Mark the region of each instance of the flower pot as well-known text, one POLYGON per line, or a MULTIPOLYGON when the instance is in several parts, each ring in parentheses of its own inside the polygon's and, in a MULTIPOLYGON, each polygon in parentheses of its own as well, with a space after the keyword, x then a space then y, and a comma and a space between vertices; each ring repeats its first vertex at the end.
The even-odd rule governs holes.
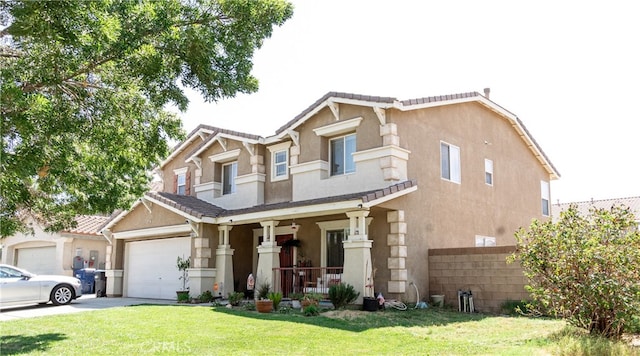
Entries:
POLYGON ((443 295, 431 295, 431 299, 434 306, 437 307, 443 307, 444 305, 444 300, 445 296, 443 295))
POLYGON ((363 310, 366 311, 377 311, 379 308, 379 304, 377 299, 372 297, 364 297, 363 300, 363 310))
POLYGON ((273 302, 270 300, 256 300, 255 304, 256 306, 256 310, 261 313, 269 313, 272 311, 273 307, 273 302))
POLYGON ((177 301, 180 302, 189 302, 189 292, 188 290, 185 290, 181 291, 176 291, 177 297, 177 301))

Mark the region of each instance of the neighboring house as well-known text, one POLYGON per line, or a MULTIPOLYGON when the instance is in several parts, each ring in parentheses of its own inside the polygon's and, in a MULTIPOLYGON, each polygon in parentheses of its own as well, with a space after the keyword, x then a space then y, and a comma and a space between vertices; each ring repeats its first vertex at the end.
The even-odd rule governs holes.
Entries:
POLYGON ((106 259, 106 247, 108 242, 100 232, 111 217, 107 216, 83 215, 76 217, 76 227, 68 230, 55 233, 45 232, 41 226, 34 222, 30 223, 34 235, 18 233, 2 240, 2 263, 11 264, 37 274, 53 274, 74 276, 74 269, 83 268, 104 268, 106 259))
POLYGON ((560 213, 568 209, 570 205, 576 205, 580 214, 584 216, 590 213, 591 208, 602 209, 609 209, 613 206, 621 206, 628 207, 635 216, 637 222, 640 224, 640 196, 636 197, 631 197, 595 200, 585 201, 581 202, 559 203, 553 204, 552 209, 552 217, 554 221, 559 219, 560 213))
POLYGON ((533 218, 544 219, 550 215, 550 181, 560 176, 518 117, 477 92, 406 100, 330 92, 278 129, 272 137, 262 137, 200 124, 156 170, 164 182, 162 191, 150 192, 106 225, 103 234, 113 243, 107 247, 107 295, 173 299, 180 286, 176 258, 191 256, 192 262, 189 277, 192 297, 211 289, 218 295, 245 290, 247 275, 254 273, 257 287, 266 282, 286 295, 293 291, 325 293, 332 283, 344 282, 353 285, 363 298, 379 291, 389 298, 412 300, 415 285, 423 296, 429 295, 429 250, 483 246, 513 246, 515 229, 529 224, 533 218))

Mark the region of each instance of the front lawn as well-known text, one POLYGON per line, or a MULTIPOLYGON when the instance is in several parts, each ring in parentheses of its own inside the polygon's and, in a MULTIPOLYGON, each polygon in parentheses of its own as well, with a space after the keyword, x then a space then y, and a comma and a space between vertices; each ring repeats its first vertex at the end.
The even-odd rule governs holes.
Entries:
POLYGON ((262 314, 256 312, 205 306, 166 306, 144 305, 64 315, 0 322, 2 334, 0 354, 93 355, 185 354, 206 355, 242 354, 343 355, 355 354, 414 355, 540 355, 555 354, 578 355, 638 355, 640 350, 618 343, 588 337, 557 320, 472 315, 437 309, 398 311, 390 310, 372 313, 353 311, 328 312, 316 317, 306 317, 297 312, 262 314))

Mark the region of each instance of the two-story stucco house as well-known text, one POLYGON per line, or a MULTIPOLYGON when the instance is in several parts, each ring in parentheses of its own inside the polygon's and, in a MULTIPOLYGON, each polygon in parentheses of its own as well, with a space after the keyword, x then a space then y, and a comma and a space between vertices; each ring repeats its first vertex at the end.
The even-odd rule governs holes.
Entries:
POLYGON ((274 136, 264 137, 199 125, 157 169, 163 181, 163 191, 147 193, 130 209, 111 221, 103 232, 112 243, 107 252, 107 294, 173 299, 180 285, 176 258, 191 256, 190 289, 194 296, 208 289, 225 297, 230 291, 245 291, 247 275, 256 275, 256 286, 266 282, 286 295, 292 291, 325 293, 332 283, 343 282, 353 285, 363 298, 379 291, 391 298, 407 300, 415 299, 414 284, 423 296, 429 293, 428 250, 439 248, 514 245, 514 231, 521 226, 528 226, 532 218, 546 219, 550 212, 550 181, 560 176, 518 117, 477 92, 406 100, 330 92, 278 129, 274 136))

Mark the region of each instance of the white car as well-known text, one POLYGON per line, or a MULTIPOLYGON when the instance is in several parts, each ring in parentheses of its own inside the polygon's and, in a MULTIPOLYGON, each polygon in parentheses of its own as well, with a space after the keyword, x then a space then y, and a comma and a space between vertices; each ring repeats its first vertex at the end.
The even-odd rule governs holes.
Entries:
POLYGON ((73 277, 57 275, 38 275, 30 273, 27 271, 10 265, 0 264, 0 307, 38 303, 47 303, 50 301, 55 305, 63 305, 68 304, 82 295, 82 286, 80 280, 73 277))

